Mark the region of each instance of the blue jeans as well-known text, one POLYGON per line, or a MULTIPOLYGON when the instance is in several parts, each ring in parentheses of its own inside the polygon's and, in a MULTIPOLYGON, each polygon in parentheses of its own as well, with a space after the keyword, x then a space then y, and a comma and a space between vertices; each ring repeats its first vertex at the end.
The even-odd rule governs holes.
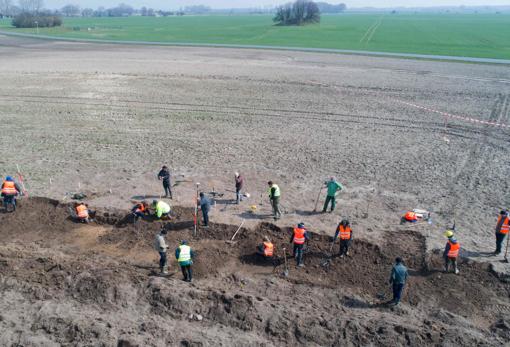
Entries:
POLYGON ((166 252, 159 252, 160 258, 160 260, 159 263, 161 269, 163 267, 166 266, 167 262, 167 256, 166 252))
POLYGON ((395 303, 399 303, 400 302, 403 290, 405 284, 403 283, 393 283, 393 300, 395 303))
POLYGON ((302 264, 303 260, 303 250, 304 244, 294 244, 293 253, 298 265, 302 264))
POLYGON ((209 210, 207 209, 202 209, 203 220, 204 226, 208 226, 209 222, 209 218, 208 216, 209 210))
POLYGON ((240 201, 242 201, 242 196, 241 189, 236 188, 236 202, 239 204, 240 201))

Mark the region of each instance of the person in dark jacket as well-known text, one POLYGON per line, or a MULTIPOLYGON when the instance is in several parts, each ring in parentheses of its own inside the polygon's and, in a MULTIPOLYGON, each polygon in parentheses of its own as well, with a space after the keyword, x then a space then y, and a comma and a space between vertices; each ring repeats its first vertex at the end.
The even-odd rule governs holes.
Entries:
POLYGON ((199 205, 202 212, 203 218, 204 227, 208 227, 209 225, 209 219, 208 214, 210 210, 211 206, 211 202, 210 201, 205 195, 202 191, 199 195, 200 196, 199 201, 199 205))
POLYGON ((401 299, 402 294, 403 290, 408 278, 408 272, 406 267, 404 266, 401 258, 397 257, 395 260, 395 264, 392 269, 391 272, 389 283, 392 284, 393 290, 393 298, 392 303, 398 305, 401 299))
POLYGON ((235 175, 235 180, 236 198, 236 203, 239 204, 242 199, 242 193, 241 191, 243 187, 244 183, 244 179, 242 175, 240 173, 236 172, 235 175))
POLYGON ((158 174, 158 180, 162 180, 163 186, 165 193, 165 197, 172 199, 171 182, 171 176, 170 171, 166 165, 164 165, 158 174))
POLYGON ((183 275, 183 280, 188 282, 192 282, 192 269, 191 267, 193 263, 193 259, 195 256, 194 252, 188 244, 186 240, 181 240, 179 247, 175 251, 175 256, 181 268, 183 275))
POLYGON ((510 228, 510 220, 508 211, 504 210, 502 210, 499 215, 495 230, 496 242, 496 249, 494 253, 494 255, 498 255, 501 253, 503 242, 505 238, 509 232, 510 228))

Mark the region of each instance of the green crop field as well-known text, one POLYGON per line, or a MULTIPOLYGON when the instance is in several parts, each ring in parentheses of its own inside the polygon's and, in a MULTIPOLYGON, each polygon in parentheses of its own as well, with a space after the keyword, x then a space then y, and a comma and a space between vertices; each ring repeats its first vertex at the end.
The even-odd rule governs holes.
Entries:
MULTIPOLYGON (((510 59, 510 14, 354 14, 349 13, 338 15, 324 15, 320 24, 297 27, 288 27, 274 26, 269 15, 223 15, 168 17, 82 18, 65 18, 63 27, 39 30, 40 34, 77 38, 195 43, 239 44, 362 50, 386 52, 429 54, 472 57, 510 59)), ((0 20, 0 29, 34 33, 37 29, 13 29, 9 20, 0 20)))

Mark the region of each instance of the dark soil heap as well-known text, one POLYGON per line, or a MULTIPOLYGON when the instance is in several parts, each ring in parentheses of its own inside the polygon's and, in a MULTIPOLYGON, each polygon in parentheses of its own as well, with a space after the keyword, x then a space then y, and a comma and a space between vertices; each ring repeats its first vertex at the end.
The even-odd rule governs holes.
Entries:
POLYGON ((134 225, 123 211, 98 211, 97 222, 87 225, 75 223, 68 217, 68 205, 42 198, 22 200, 17 213, 0 215, 0 345, 11 346, 214 346, 351 346, 420 345, 499 346, 510 343, 509 284, 501 281, 483 264, 462 260, 461 275, 443 274, 440 254, 426 253, 424 237, 413 231, 396 232, 387 231, 386 244, 376 245, 367 240, 354 240, 350 258, 333 257, 328 267, 322 266, 330 247, 330 237, 313 234, 305 258, 306 268, 298 269, 290 256, 288 277, 283 276, 283 247, 290 249, 290 229, 283 230, 269 223, 260 224, 255 230, 241 229, 233 245, 224 241, 231 238, 238 226, 213 224, 210 229, 200 229, 197 236, 193 237, 192 210, 174 208, 174 219, 169 222, 142 221, 134 225), (411 278, 404 295, 404 304, 395 308, 384 304, 390 297, 388 279, 393 259, 402 256, 410 270, 411 278), (172 253, 181 239, 187 239, 197 254, 194 264, 195 281, 191 284, 183 282, 172 253), (152 248, 154 236, 162 226, 169 230, 167 240, 171 247, 169 254, 171 273, 166 277, 158 276, 157 255, 152 248), (267 234, 275 244, 277 257, 274 263, 261 263, 255 255, 255 247, 267 234))

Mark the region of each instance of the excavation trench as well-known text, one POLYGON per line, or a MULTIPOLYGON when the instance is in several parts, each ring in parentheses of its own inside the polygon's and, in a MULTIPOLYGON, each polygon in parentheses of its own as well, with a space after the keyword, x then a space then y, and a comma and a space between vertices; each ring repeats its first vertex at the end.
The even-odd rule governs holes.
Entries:
MULTIPOLYGON (((281 300, 269 288, 275 284, 291 288, 289 300, 294 301, 301 291, 313 292, 312 304, 320 308, 322 295, 335 295, 346 309, 384 310, 382 294, 390 300, 388 281, 391 266, 396 256, 401 256, 410 270, 411 278, 403 300, 413 309, 435 314, 444 310, 469 320, 480 329, 490 329, 502 333, 493 325, 502 318, 500 312, 508 308, 509 286, 490 272, 487 265, 462 259, 460 263, 461 275, 443 274, 440 254, 426 251, 425 238, 414 230, 386 231, 385 244, 375 244, 365 239, 355 239, 351 248, 351 257, 339 258, 334 254, 328 267, 321 266, 329 252, 331 241, 329 236, 312 233, 305 257, 305 268, 298 270, 292 258, 288 259, 289 265, 289 277, 283 277, 283 247, 290 256, 290 228, 282 229, 271 223, 262 223, 253 229, 241 229, 234 244, 227 243, 239 226, 212 223, 209 229, 200 228, 196 237, 192 237, 193 221, 191 209, 175 207, 171 222, 140 221, 136 225, 126 218, 127 212, 113 209, 97 211, 96 222, 87 225, 73 222, 69 217, 68 205, 54 200, 33 197, 22 201, 16 213, 0 213, 2 244, 0 248, 0 273, 4 280, 3 291, 10 277, 24 283, 23 287, 35 298, 70 296, 81 302, 107 306, 128 303, 119 284, 145 287, 148 282, 151 290, 143 289, 141 296, 146 298, 157 314, 176 317, 187 312, 164 289, 151 287, 156 279, 180 283, 180 274, 170 252, 171 275, 166 278, 158 277, 157 255, 153 248, 154 235, 164 226, 168 231, 167 241, 173 250, 181 239, 188 239, 197 256, 194 262, 195 288, 219 288, 223 290, 190 294, 195 301, 190 307, 203 311, 203 307, 209 307, 203 314, 214 314, 219 323, 250 330, 262 329, 274 339, 284 338, 267 330, 256 318, 245 312, 243 318, 235 319, 229 316, 254 305, 252 296, 244 296, 240 299, 230 298, 227 291, 234 288, 252 287, 268 300, 281 300), (263 236, 269 236, 275 245, 276 257, 274 262, 262 262, 255 256, 255 246, 261 242, 263 236), (235 301, 241 308, 231 307, 235 301)), ((338 245, 334 245, 333 254, 338 253, 338 245)), ((504 337, 507 330, 502 328, 504 337)))

